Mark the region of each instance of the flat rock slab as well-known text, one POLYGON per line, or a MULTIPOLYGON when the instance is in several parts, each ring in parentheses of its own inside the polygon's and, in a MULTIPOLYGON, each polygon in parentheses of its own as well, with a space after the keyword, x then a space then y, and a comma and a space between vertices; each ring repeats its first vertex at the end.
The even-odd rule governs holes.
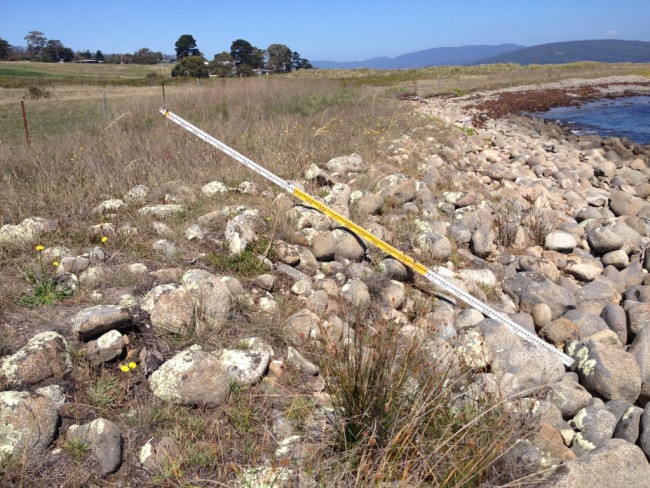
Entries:
POLYGON ((86 308, 75 315, 72 320, 72 325, 75 332, 81 340, 88 340, 98 336, 110 330, 127 326, 130 322, 131 318, 129 312, 117 305, 98 305, 92 307, 86 308))

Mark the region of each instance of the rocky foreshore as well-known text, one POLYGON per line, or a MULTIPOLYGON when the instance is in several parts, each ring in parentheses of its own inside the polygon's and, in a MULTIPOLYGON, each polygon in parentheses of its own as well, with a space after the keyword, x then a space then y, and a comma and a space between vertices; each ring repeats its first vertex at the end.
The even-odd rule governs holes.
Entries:
MULTIPOLYGON (((510 114, 530 108, 504 107, 506 94, 560 90, 572 97, 576 89, 608 95, 648 87, 647 77, 561 82, 561 86, 531 87, 414 103, 424 120, 419 129, 391 142, 383 162, 366 161, 359 155, 345 155, 307 168, 296 184, 468 292, 493 306, 576 361, 568 371, 556 356, 521 339, 508 328, 436 290, 397 261, 370 251, 371 247, 322 214, 271 188, 269 192, 248 181, 233 189, 217 181, 167 194, 165 204, 155 203, 143 185, 107 201, 93 203, 98 220, 88 234, 114 236, 151 232, 151 246, 162 256, 174 256, 190 245, 222 246, 224 253, 239 254, 260 237, 268 210, 260 198, 289 221, 295 239, 275 239, 268 272, 248 281, 208 271, 195 259, 185 268, 150 269, 144 262, 122 263, 120 272, 147 277, 150 288, 99 290, 99 283, 111 272, 110 253, 100 246, 77 253, 61 248, 45 248, 49 260, 57 260, 60 286, 96 288, 96 305, 72 310, 52 327, 36 334, 2 357, 0 405, 0 450, 9 457, 51 450, 67 399, 74 395, 66 380, 75 366, 71 350, 81 350, 91 363, 117 369, 127 355, 154 397, 178 404, 218 407, 228 403, 232 384, 272 389, 288 365, 301 370, 316 407, 307 423, 323 437, 330 405, 318 379, 319 365, 308 353, 325 331, 335 343, 350 337, 349 311, 373 306, 383 319, 400 325, 402 336, 425 343, 432 360, 471 367, 477 372, 461 395, 528 399, 539 425, 533 438, 512 446, 513 461, 545 470, 544 486, 642 487, 650 477, 650 322, 650 169, 650 149, 621 139, 571 135, 554 124, 510 114), (277 314, 281 297, 301 304, 285 323, 293 345, 282 351, 252 335, 232 349, 193 346, 186 349, 159 351, 156 334, 187 335, 226 326, 241 302, 261 317, 277 314), (184 235, 171 232, 165 220, 181 218, 189 200, 214 199, 231 193, 255 195, 257 204, 220 207, 184 224, 184 235), (150 229, 112 224, 126 211, 134 211, 150 223, 150 229), (431 303, 425 315, 414 312, 420 299, 431 303)), ((102 417, 73 424, 68 417, 60 434, 69 440, 86 439, 99 463, 96 468, 103 477, 126 465, 154 474, 177 447, 171 438, 154 438, 125 450, 119 419, 102 417), (129 459, 126 453, 138 451, 138 459, 129 459)), ((306 429, 293 428, 287 418, 278 419, 272 430, 278 441, 278 456, 300 463, 305 450, 319 448, 306 429)), ((35 218, 0 229, 0 245, 33 242, 58 223, 35 218)), ((246 467, 234 482, 238 486, 262 486, 268 465, 246 467)), ((277 486, 285 486, 299 469, 287 467, 276 473, 277 486)))

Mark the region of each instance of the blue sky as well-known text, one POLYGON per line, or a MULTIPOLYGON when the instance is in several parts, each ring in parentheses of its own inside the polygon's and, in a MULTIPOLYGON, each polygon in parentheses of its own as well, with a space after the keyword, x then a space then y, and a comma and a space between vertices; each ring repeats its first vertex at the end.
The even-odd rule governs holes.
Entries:
POLYGON ((174 44, 183 33, 193 35, 200 50, 210 59, 216 54, 229 49, 232 41, 242 38, 260 49, 275 43, 285 44, 309 60, 355 61, 381 56, 391 57, 428 48, 482 44, 513 43, 527 45, 573 40, 614 38, 618 39, 650 41, 650 0, 468 0, 360 1, 258 0, 224 1, 114 0, 106 2, 74 0, 43 1, 31 0, 0 0, 0 37, 13 45, 25 45, 24 37, 31 30, 42 31, 48 39, 56 39, 74 50, 100 50, 104 53, 131 53, 143 47, 174 55, 174 44))

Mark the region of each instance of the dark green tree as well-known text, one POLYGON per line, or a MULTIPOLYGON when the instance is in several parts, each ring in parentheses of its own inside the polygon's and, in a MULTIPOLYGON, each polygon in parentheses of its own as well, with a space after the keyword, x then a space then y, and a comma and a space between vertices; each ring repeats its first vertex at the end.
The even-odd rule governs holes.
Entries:
POLYGON ((277 73, 286 72, 291 72, 292 68, 292 56, 293 54, 289 47, 283 44, 272 44, 267 48, 268 58, 267 66, 269 70, 277 73))
POLYGON ((94 56, 94 59, 98 61, 104 61, 105 57, 101 50, 97 50, 94 56))
POLYGON ((69 48, 65 47, 61 41, 57 40, 48 40, 46 45, 44 49, 44 53, 43 60, 49 62, 69 62, 73 60, 74 56, 74 52, 69 48))
POLYGON ((39 31, 30 31, 24 39, 27 41, 27 50, 32 56, 41 60, 43 55, 44 49, 47 43, 47 39, 43 33, 39 31))
POLYGON ((133 63, 138 64, 157 64, 161 62, 163 57, 161 52, 154 52, 147 48, 143 48, 133 53, 133 63))
POLYGON ((292 54, 292 65, 295 70, 304 69, 312 69, 313 65, 305 58, 302 58, 299 53, 300 52, 295 51, 292 54))
POLYGON ((255 48, 247 41, 240 39, 236 39, 231 45, 230 54, 234 60, 236 66, 247 65, 252 67, 255 62, 254 52, 255 48))
POLYGON ((174 67, 171 73, 173 77, 186 77, 204 78, 209 76, 208 66, 206 66, 204 57, 198 56, 187 56, 180 60, 174 67))
POLYGON ((190 56, 204 56, 198 49, 196 41, 193 36, 188 34, 183 34, 185 35, 181 35, 175 44, 176 54, 177 61, 181 61, 184 58, 190 56))
POLYGON ((83 51, 77 51, 75 55, 76 58, 81 60, 86 59, 92 59, 93 57, 92 53, 87 49, 83 51))
POLYGON ((235 72, 234 65, 234 59, 229 53, 225 51, 216 55, 215 54, 213 61, 209 64, 208 68, 210 73, 222 78, 233 76, 235 72))
POLYGON ((1 38, 0 39, 0 60, 4 60, 8 59, 12 51, 11 46, 7 41, 1 38))

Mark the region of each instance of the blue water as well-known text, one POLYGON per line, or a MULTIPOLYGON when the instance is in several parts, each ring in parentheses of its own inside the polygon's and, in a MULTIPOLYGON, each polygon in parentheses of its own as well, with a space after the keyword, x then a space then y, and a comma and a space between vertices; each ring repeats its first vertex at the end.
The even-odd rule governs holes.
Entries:
POLYGON ((650 144, 650 97, 645 95, 612 99, 607 99, 590 102, 576 107, 562 107, 554 108, 546 112, 531 114, 545 119, 557 121, 563 125, 571 126, 575 134, 595 134, 606 137, 614 136, 627 138, 639 144, 650 144))

